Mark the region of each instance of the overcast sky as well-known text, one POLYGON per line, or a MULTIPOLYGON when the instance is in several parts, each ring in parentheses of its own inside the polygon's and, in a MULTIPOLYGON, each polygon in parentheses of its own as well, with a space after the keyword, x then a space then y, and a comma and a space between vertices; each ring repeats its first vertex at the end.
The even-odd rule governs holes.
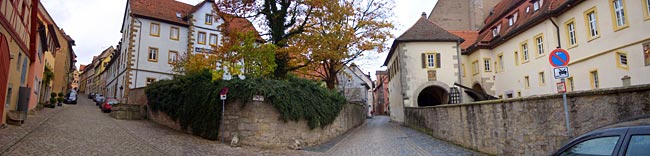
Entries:
MULTIPOLYGON (((76 41, 76 46, 73 47, 78 59, 77 65, 90 63, 93 56, 97 55, 110 46, 115 46, 119 41, 121 36, 120 29, 126 3, 126 0, 41 0, 43 4, 58 26, 61 28, 76 41)), ((422 12, 430 13, 437 0, 395 0, 396 8, 394 9, 396 17, 396 29, 393 33, 396 37, 400 35, 413 24, 420 16, 422 12)), ((370 72, 373 78, 376 70, 386 69, 380 68, 388 52, 380 53, 373 53, 366 55, 357 62, 366 73, 370 72)), ((203 0, 177 0, 194 6, 203 0)), ((385 44, 390 45, 393 42, 385 44)))

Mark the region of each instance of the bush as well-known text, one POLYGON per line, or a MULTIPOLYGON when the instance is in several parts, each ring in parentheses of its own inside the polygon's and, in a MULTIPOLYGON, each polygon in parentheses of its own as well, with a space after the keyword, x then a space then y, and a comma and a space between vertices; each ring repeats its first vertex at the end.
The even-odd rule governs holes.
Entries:
POLYGON ((145 91, 149 106, 152 111, 161 111, 180 123, 181 127, 185 130, 190 126, 193 134, 209 139, 216 140, 218 137, 219 122, 221 119, 221 104, 218 92, 212 82, 212 74, 207 70, 204 72, 200 72, 196 74, 178 77, 172 80, 162 80, 148 85, 145 91))
POLYGON ((172 80, 162 80, 148 85, 145 90, 149 107, 153 111, 161 111, 180 123, 181 127, 185 130, 190 126, 193 134, 209 139, 217 139, 222 107, 218 92, 224 87, 228 87, 229 91, 227 103, 238 101, 245 103, 251 100, 254 95, 263 95, 279 112, 283 121, 298 121, 302 119, 307 120, 310 128, 323 127, 333 122, 345 104, 345 98, 334 91, 329 90, 312 81, 295 78, 290 78, 286 80, 254 79, 222 81, 212 82, 212 74, 207 70, 194 74, 176 77, 172 80))
POLYGON ((58 97, 63 97, 64 96, 63 92, 59 92, 58 95, 58 97))
POLYGON ((239 100, 245 103, 252 99, 253 95, 263 95, 279 112, 283 121, 299 121, 301 118, 307 120, 309 128, 323 127, 332 123, 338 115, 340 111, 345 103, 345 97, 336 92, 323 87, 316 82, 310 80, 295 78, 289 78, 286 80, 275 80, 258 78, 260 79, 235 80, 225 81, 219 88, 227 87, 230 89, 228 102, 239 100))

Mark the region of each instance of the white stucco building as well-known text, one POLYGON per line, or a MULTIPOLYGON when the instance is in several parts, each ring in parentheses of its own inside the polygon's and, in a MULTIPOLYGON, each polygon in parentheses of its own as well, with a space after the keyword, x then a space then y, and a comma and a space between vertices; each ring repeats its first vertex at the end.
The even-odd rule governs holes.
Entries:
POLYGON ((174 77, 173 65, 179 58, 191 54, 209 54, 214 47, 220 45, 224 36, 220 25, 227 21, 237 20, 237 24, 231 24, 231 27, 252 27, 249 21, 243 18, 221 17, 214 8, 214 0, 205 0, 195 6, 172 0, 128 0, 125 10, 121 32, 123 34, 119 45, 117 58, 112 61, 108 70, 112 70, 107 80, 107 89, 113 91, 113 96, 123 100, 128 100, 129 90, 144 88, 148 83, 164 79, 170 79, 174 77), (248 25, 236 25, 238 24, 250 24, 248 25))

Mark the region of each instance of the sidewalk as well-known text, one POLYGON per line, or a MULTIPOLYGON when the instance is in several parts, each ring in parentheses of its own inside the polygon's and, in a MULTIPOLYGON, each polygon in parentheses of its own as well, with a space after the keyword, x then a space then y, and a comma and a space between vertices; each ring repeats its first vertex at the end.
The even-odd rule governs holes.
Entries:
POLYGON ((30 133, 35 129, 52 117, 62 111, 67 107, 71 107, 71 105, 65 105, 65 103, 63 107, 59 106, 55 108, 43 108, 41 111, 37 111, 35 115, 29 115, 22 126, 6 125, 9 126, 3 129, 0 129, 0 154, 5 152, 30 133))

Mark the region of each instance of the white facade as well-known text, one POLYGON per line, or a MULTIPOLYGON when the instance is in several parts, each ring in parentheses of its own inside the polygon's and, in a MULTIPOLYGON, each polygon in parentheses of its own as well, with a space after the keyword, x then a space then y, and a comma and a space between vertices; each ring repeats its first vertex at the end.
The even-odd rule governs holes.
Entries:
POLYGON ((213 3, 206 1, 192 14, 192 24, 191 26, 193 30, 192 35, 194 39, 191 43, 193 47, 192 51, 195 53, 200 52, 208 52, 215 49, 215 45, 216 46, 222 45, 221 40, 223 38, 223 34, 220 30, 219 26, 223 24, 224 21, 217 15, 213 9, 213 3))

